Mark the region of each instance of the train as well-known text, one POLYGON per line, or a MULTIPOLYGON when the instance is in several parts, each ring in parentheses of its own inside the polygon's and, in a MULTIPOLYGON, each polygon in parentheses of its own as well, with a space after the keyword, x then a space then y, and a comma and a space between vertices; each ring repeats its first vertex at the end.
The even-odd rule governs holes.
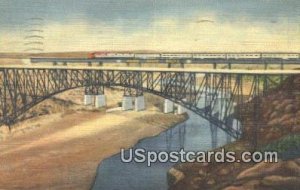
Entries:
POLYGON ((144 53, 124 52, 93 52, 88 54, 88 58, 92 59, 99 58, 108 58, 131 59, 129 58, 136 59, 300 59, 300 53, 144 53))

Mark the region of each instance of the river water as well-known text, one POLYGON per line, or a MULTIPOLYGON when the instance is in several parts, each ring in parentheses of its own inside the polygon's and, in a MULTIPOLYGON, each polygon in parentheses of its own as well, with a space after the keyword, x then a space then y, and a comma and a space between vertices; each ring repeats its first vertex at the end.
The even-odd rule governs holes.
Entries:
MULTIPOLYGON (((121 162, 121 152, 102 161, 99 165, 94 184, 92 188, 94 190, 164 190, 168 189, 167 178, 167 172, 175 163, 155 163, 148 167, 146 163, 135 163, 137 162, 125 163, 121 162)), ((228 139, 226 134, 221 130, 217 129, 217 139, 216 135, 212 135, 209 122, 192 112, 188 112, 189 116, 189 119, 183 123, 178 124, 154 137, 144 139, 138 142, 132 149, 143 148, 149 151, 178 151, 182 148, 186 151, 205 151, 226 144, 228 139)))

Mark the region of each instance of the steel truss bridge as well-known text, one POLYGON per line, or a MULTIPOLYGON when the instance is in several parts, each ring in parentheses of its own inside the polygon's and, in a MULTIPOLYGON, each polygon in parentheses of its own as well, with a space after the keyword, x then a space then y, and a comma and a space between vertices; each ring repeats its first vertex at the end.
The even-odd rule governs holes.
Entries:
MULTIPOLYGON (((225 131, 234 138, 240 137, 242 133, 240 129, 233 128, 229 123, 229 119, 234 113, 235 105, 243 106, 245 102, 252 100, 253 103, 257 96, 265 96, 269 89, 276 87, 284 78, 298 74, 300 74, 300 71, 294 70, 257 70, 253 71, 245 70, 206 70, 200 69, 136 68, 78 67, 58 67, 32 66, 28 67, 18 66, 1 66, 0 71, 0 125, 6 125, 10 126, 17 121, 22 118, 23 114, 31 108, 46 99, 54 95, 67 90, 85 86, 85 94, 104 94, 104 87, 124 87, 124 96, 137 96, 141 95, 145 92, 154 94, 170 100, 190 110, 208 120, 215 125, 225 131), (250 86, 247 92, 245 86, 250 86)), ((259 101, 252 105, 258 107, 259 101)), ((259 113, 257 112, 253 117, 259 117, 259 113)))
POLYGON ((282 70, 285 65, 300 65, 300 59, 292 59, 270 58, 263 58, 231 59, 214 58, 210 59, 190 58, 161 58, 157 59, 127 58, 122 57, 100 58, 50 58, 34 57, 30 59, 31 63, 53 63, 53 65, 58 65, 56 64, 61 63, 65 66, 69 64, 80 63, 85 63, 90 66, 94 63, 96 63, 100 66, 103 66, 104 63, 121 63, 129 65, 131 61, 139 64, 139 66, 146 65, 144 66, 151 65, 152 61, 156 61, 160 64, 165 65, 171 69, 172 65, 179 64, 183 68, 187 64, 199 64, 197 65, 206 64, 212 64, 215 69, 219 65, 226 65, 230 70, 232 65, 239 64, 263 65, 266 70, 269 65, 279 65, 282 70))

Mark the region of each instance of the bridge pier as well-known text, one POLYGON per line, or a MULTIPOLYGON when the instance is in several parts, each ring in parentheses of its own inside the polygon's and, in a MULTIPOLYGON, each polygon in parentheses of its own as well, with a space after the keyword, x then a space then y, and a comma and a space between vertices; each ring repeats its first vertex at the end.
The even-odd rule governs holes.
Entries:
POLYGON ((177 114, 182 114, 186 113, 186 111, 185 107, 184 107, 180 105, 178 105, 177 110, 177 114))
POLYGON ((98 108, 105 107, 106 105, 106 96, 103 94, 99 95, 95 95, 95 107, 98 108))
POLYGON ((135 111, 140 111, 145 110, 145 99, 143 95, 141 96, 139 96, 135 97, 135 111))
MULTIPOLYGON (((185 111, 187 111, 185 107, 179 104, 177 104, 177 114, 183 114, 187 112, 185 111)), ((182 99, 185 101, 186 101, 186 99, 182 99)))
POLYGON ((174 102, 170 101, 172 100, 165 99, 164 102, 164 113, 169 113, 174 112, 174 102))
POLYGON ((132 110, 133 108, 133 97, 131 96, 123 96, 122 105, 122 109, 123 111, 132 110))
POLYGON ((85 96, 84 94, 84 105, 87 105, 85 106, 93 104, 93 95, 90 95, 86 94, 85 96))

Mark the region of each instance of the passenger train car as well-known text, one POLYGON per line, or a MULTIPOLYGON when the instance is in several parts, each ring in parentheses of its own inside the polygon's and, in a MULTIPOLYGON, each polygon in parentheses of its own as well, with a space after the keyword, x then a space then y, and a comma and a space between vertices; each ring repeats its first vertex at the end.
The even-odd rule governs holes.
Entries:
POLYGON ((89 54, 88 58, 105 58, 109 59, 118 58, 123 59, 121 58, 152 59, 300 59, 300 53, 144 53, 124 52, 94 52, 89 54))

